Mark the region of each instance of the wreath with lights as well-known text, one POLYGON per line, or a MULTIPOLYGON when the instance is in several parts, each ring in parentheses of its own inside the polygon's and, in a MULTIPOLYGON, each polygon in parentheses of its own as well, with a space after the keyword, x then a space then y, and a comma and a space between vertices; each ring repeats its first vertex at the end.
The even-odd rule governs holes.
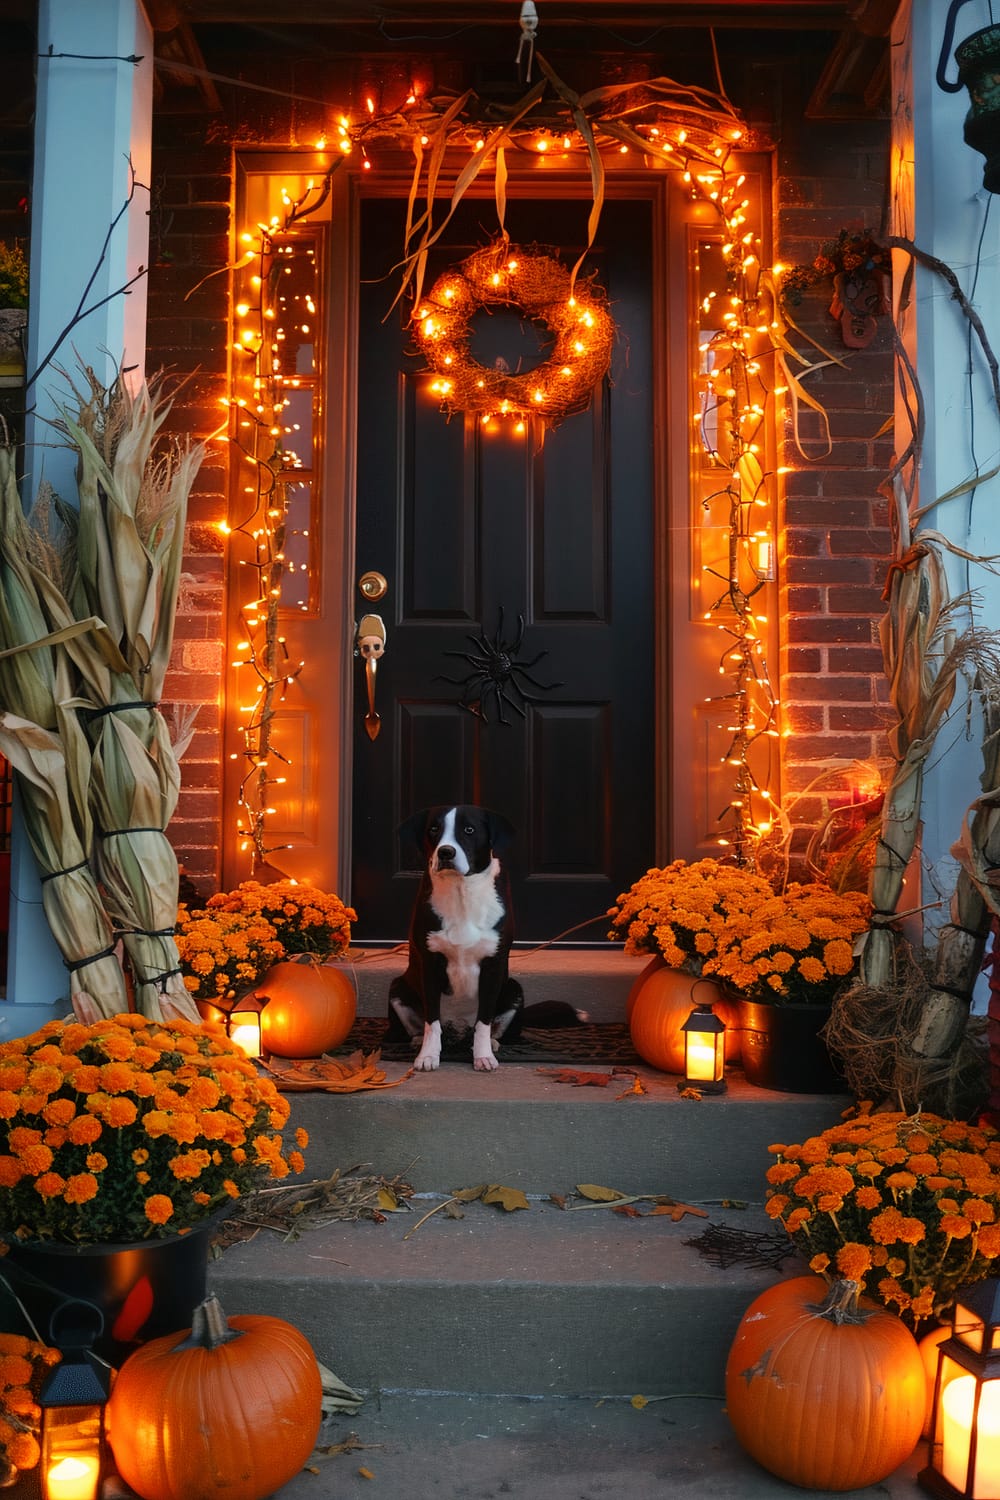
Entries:
POLYGON ((485 421, 504 417, 522 422, 533 414, 549 427, 589 405, 594 388, 608 370, 616 328, 607 306, 607 295, 593 277, 575 283, 568 269, 554 256, 513 246, 503 235, 440 276, 428 294, 420 298, 413 315, 413 338, 434 377, 430 387, 444 413, 475 412, 485 421), (471 318, 482 309, 514 308, 555 336, 549 357, 529 370, 513 373, 503 367, 486 367, 473 360, 469 346, 471 318))

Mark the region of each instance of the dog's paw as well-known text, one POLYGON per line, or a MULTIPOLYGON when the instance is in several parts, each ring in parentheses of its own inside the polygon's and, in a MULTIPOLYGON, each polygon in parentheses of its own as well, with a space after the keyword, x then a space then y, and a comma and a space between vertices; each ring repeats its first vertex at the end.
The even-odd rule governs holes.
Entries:
POLYGON ((415 1070, 422 1071, 431 1071, 439 1068, 442 1048, 442 1029, 439 1021, 431 1023, 425 1023, 421 1045, 413 1064, 415 1070))
POLYGON ((494 1071, 500 1066, 496 1054, 496 1046, 491 1033, 491 1027, 486 1023, 477 1021, 473 1033, 473 1065, 476 1071, 494 1071))

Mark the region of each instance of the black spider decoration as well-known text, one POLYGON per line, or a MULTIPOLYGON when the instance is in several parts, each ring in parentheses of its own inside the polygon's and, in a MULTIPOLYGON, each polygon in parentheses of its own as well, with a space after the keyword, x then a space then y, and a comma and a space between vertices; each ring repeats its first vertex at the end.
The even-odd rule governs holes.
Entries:
POLYGON ((522 663, 515 660, 522 645, 525 628, 524 617, 519 614, 517 633, 512 643, 503 640, 504 610, 499 606, 497 631, 491 641, 482 631, 478 636, 466 636, 476 651, 445 651, 445 655, 459 657, 468 663, 472 669, 464 678, 454 678, 440 674, 435 679, 449 682, 464 688, 458 705, 483 719, 484 723, 490 723, 486 710, 488 700, 492 695, 501 725, 510 725, 511 721, 504 715, 504 704, 513 709, 524 719, 526 715, 522 704, 538 701, 525 691, 519 679, 540 691, 550 691, 561 686, 561 682, 541 684, 528 671, 549 653, 544 649, 529 661, 522 663), (509 689, 516 697, 508 696, 509 689))

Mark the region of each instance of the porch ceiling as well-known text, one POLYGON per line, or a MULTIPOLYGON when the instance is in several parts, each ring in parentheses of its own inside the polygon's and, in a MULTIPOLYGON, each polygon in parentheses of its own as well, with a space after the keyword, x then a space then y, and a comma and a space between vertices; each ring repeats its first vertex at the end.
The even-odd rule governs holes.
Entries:
MULTIPOLYGON (((670 64, 655 71, 714 87, 714 66, 700 79, 707 58, 719 55, 725 79, 728 58, 743 60, 747 51, 776 65, 795 56, 795 37, 811 33, 811 54, 820 61, 812 80, 805 113, 814 118, 872 114, 884 106, 887 81, 887 34, 900 0, 537 0, 539 49, 552 57, 605 53, 640 62, 653 56, 670 64)), ((513 62, 521 0, 391 0, 391 4, 357 0, 280 0, 144 0, 154 28, 161 78, 174 62, 173 85, 189 92, 200 88, 203 106, 218 109, 217 83, 225 84, 235 54, 242 52, 318 60, 351 54, 432 53, 442 48, 481 67, 483 58, 495 58, 500 33, 509 33, 513 62)))

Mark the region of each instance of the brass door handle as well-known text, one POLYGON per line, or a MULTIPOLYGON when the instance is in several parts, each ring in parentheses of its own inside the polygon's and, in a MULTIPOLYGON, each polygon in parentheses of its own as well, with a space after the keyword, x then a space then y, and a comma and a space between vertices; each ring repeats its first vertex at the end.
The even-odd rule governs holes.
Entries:
POLYGON ((366 732, 373 742, 378 735, 381 727, 380 717, 375 708, 376 686, 378 662, 385 651, 386 629, 381 616, 369 614, 362 617, 356 632, 355 653, 364 660, 368 706, 364 721, 366 732))

